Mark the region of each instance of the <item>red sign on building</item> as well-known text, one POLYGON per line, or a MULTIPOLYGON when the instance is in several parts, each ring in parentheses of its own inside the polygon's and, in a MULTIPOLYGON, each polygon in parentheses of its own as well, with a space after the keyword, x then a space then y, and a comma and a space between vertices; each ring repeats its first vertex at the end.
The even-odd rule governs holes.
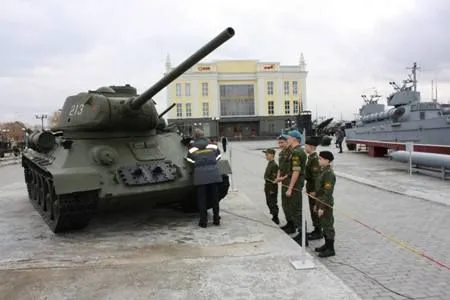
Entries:
POLYGON ((208 66, 199 66, 198 69, 198 71, 210 71, 211 68, 208 66))

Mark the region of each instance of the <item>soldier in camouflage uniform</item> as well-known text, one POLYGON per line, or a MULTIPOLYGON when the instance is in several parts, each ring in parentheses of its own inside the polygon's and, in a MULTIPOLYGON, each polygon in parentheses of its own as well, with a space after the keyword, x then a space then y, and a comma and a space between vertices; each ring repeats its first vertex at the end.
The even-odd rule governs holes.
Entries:
POLYGON ((276 182, 278 171, 278 166, 274 159, 275 154, 275 150, 269 148, 263 151, 266 155, 266 159, 268 162, 264 175, 265 182, 264 189, 266 200, 266 202, 272 216, 272 221, 277 224, 281 223, 280 222, 278 216, 279 210, 277 202, 278 194, 278 185, 276 182))
POLYGON ((335 255, 334 243, 335 237, 334 220, 333 211, 334 201, 333 194, 336 178, 332 168, 331 167, 331 163, 334 159, 333 154, 329 151, 321 151, 319 154, 319 162, 322 168, 322 170, 316 181, 316 190, 315 197, 319 200, 316 200, 316 209, 319 217, 325 240, 325 244, 321 247, 315 248, 315 252, 319 252, 319 257, 327 257, 335 255))
MULTIPOLYGON (((288 205, 288 213, 290 214, 290 218, 294 223, 297 229, 298 234, 293 238, 297 243, 301 245, 301 236, 302 230, 306 230, 306 225, 303 227, 302 220, 302 190, 304 186, 305 178, 305 168, 307 159, 307 155, 300 145, 302 136, 298 130, 293 130, 288 133, 288 142, 291 150, 290 161, 290 171, 288 177, 288 187, 286 193, 288 205)), ((308 246, 308 241, 306 238, 306 246, 308 246)))
MULTIPOLYGON (((319 158, 316 151, 316 147, 321 143, 318 138, 309 137, 311 138, 306 139, 305 146, 305 150, 308 156, 305 173, 306 183, 306 192, 314 195, 316 189, 315 185, 317 178, 321 171, 319 163, 319 158)), ((314 229, 312 232, 308 233, 308 240, 317 240, 323 237, 319 218, 316 211, 314 211, 315 201, 311 196, 308 196, 309 202, 310 213, 314 229)))
POLYGON ((278 153, 279 159, 279 163, 278 161, 279 168, 276 181, 282 183, 281 190, 281 194, 282 206, 283 210, 287 223, 281 227, 287 234, 295 233, 296 229, 294 223, 290 218, 286 193, 289 182, 287 177, 290 170, 290 164, 289 160, 290 156, 290 150, 287 141, 288 138, 287 135, 280 135, 278 138, 278 143, 280 150, 279 155, 278 153))

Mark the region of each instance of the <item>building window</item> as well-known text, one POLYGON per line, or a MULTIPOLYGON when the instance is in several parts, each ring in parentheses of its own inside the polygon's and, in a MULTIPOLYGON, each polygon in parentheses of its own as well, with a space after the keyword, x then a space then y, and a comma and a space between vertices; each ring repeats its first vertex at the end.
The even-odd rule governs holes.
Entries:
POLYGON ((299 113, 299 102, 295 100, 293 102, 293 113, 294 115, 298 115, 299 113))
POLYGON ((191 87, 190 83, 186 83, 185 86, 185 96, 189 97, 191 93, 191 87))
POLYGON ((254 84, 231 84, 229 85, 220 85, 220 112, 221 116, 246 116, 255 115, 254 84))
POLYGON ((267 84, 267 95, 273 95, 273 87, 274 89, 273 81, 268 81, 267 84))
POLYGON ((181 103, 177 103, 176 105, 176 109, 177 117, 182 117, 182 105, 181 103))
POLYGON ((284 81, 284 95, 289 95, 289 81, 284 81))
POLYGON ((178 83, 176 85, 176 96, 179 97, 181 96, 181 85, 182 84, 178 83))
POLYGON ((268 115, 274 115, 274 101, 268 101, 268 115))
POLYGON ((290 114, 290 101, 285 101, 285 114, 288 115, 290 114))
POLYGON ((292 83, 293 91, 293 95, 297 95, 298 93, 298 83, 297 81, 293 81, 292 83))
POLYGON ((202 102, 202 113, 203 117, 208 117, 209 115, 209 104, 208 102, 204 102, 203 104, 202 102))
POLYGON ((192 116, 191 103, 186 103, 186 117, 190 117, 192 116))
POLYGON ((268 126, 268 130, 270 133, 274 133, 275 131, 275 124, 273 123, 269 123, 268 126))
POLYGON ((208 83, 202 83, 202 96, 208 96, 208 83))

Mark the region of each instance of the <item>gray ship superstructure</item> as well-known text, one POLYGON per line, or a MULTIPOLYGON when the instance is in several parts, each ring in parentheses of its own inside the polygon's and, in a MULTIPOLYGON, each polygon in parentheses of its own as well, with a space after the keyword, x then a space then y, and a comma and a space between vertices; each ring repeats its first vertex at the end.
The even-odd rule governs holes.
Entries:
MULTIPOLYGON (((368 141, 391 142, 397 142, 401 143, 410 142, 417 144, 422 144, 428 147, 450 146, 450 107, 441 107, 437 101, 425 102, 421 102, 420 92, 417 91, 417 81, 416 77, 417 65, 415 62, 412 68, 412 74, 404 81, 401 87, 394 82, 390 82, 396 91, 387 97, 387 105, 394 107, 386 111, 384 105, 378 103, 379 95, 373 95, 369 98, 363 95, 365 103, 360 110, 360 118, 350 126, 347 125, 345 130, 347 142, 349 150, 354 150, 357 144, 369 144, 368 141)), ((441 150, 429 152, 443 152, 441 150)))

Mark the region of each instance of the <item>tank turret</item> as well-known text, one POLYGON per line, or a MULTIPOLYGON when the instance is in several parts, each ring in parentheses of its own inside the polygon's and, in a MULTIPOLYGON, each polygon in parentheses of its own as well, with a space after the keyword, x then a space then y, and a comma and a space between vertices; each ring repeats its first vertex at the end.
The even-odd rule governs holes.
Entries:
POLYGON ((139 131, 155 130, 158 126, 159 120, 154 101, 150 101, 156 94, 210 53, 234 36, 234 28, 227 28, 213 39, 141 94, 137 95, 135 88, 129 85, 102 87, 94 91, 82 92, 67 98, 62 109, 59 124, 54 130, 73 131, 99 131, 118 130, 124 131, 128 130, 139 131))

